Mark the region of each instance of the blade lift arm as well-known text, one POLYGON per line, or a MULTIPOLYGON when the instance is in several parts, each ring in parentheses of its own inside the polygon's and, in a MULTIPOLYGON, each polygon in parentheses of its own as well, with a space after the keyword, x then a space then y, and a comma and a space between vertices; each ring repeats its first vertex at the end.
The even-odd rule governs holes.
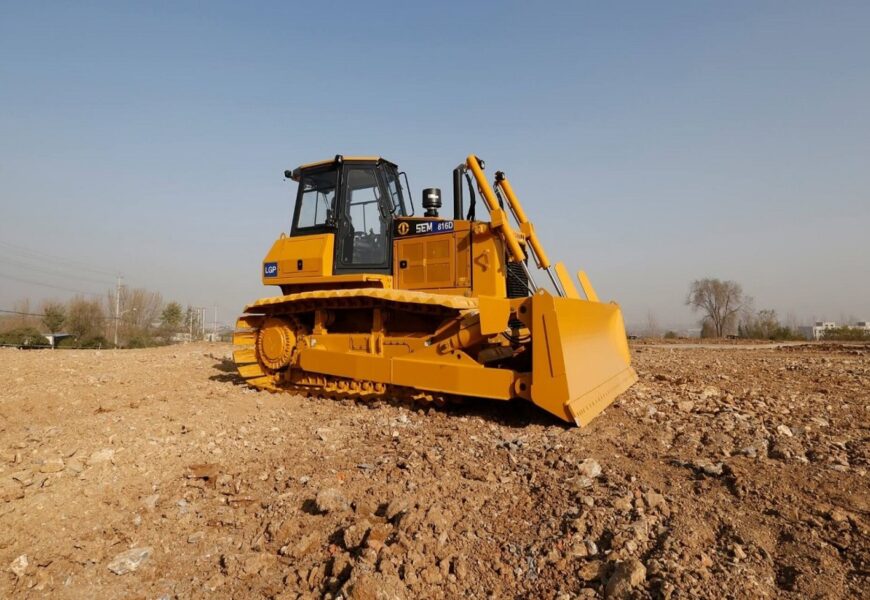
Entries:
MULTIPOLYGON (((527 272, 533 292, 537 289, 525 263, 526 256, 499 200, 501 198, 510 210, 527 242, 538 268, 546 271, 556 291, 562 297, 581 298, 562 263, 551 263, 534 229, 533 225, 528 219, 505 174, 500 171, 495 174, 495 192, 483 174, 483 162, 473 154, 468 156, 466 165, 473 175, 491 216, 492 225, 506 243, 512 261, 520 263, 527 272)), ((597 297, 591 285, 587 288, 588 278, 581 271, 579 278, 588 300, 597 301, 597 297)))

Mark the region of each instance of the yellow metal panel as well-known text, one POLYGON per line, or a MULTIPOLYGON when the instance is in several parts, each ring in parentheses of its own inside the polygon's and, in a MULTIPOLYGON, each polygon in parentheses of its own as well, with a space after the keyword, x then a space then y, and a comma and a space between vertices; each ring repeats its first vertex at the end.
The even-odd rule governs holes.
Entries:
POLYGON ((416 353, 403 357, 392 358, 393 372, 392 382, 397 385, 407 386, 429 391, 494 399, 508 400, 514 397, 514 372, 507 369, 485 368, 463 353, 459 352, 449 354, 437 361, 429 354, 416 353))
POLYGON ((394 244, 394 270, 398 279, 397 284, 400 289, 432 289, 456 286, 455 275, 456 266, 455 233, 446 233, 437 235, 401 238, 397 239, 394 244))
POLYGON ((621 312, 617 304, 606 304, 571 298, 555 298, 543 290, 532 296, 532 322, 531 331, 534 342, 531 398, 534 403, 555 415, 582 426, 589 422, 635 381, 637 377, 630 365, 630 356, 621 312))
POLYGON ((510 303, 507 299, 484 296, 478 297, 479 310, 480 330, 483 335, 490 335, 497 334, 504 331, 508 328, 508 323, 510 315, 510 303))
POLYGON ((599 302, 599 298, 585 272, 581 270, 582 271, 578 271, 578 279, 586 297, 588 301, 593 302, 599 302))
POLYGON ((237 350, 233 352, 233 358, 234 362, 238 364, 249 363, 253 363, 257 362, 255 351, 251 348, 244 348, 246 349, 237 350))
POLYGON ((301 348, 300 353, 299 366, 306 371, 356 379, 389 383, 391 369, 390 358, 359 353, 327 350, 320 350, 316 348, 301 348))
POLYGON ((276 262, 279 269, 275 277, 267 277, 263 274, 262 279, 263 285, 279 285, 332 276, 334 244, 334 234, 329 233, 306 236, 292 237, 283 236, 276 240, 264 259, 263 263, 276 262))
POLYGON ((569 275, 566 268, 562 262, 557 262, 554 267, 558 278, 568 298, 581 298, 569 275))
POLYGON ((504 252, 504 246, 502 242, 487 224, 479 223, 474 230, 471 248, 471 262, 472 274, 471 279, 473 296, 481 296, 506 297, 506 276, 504 252))
POLYGON ((244 378, 259 377, 265 375, 265 374, 261 367, 257 362, 253 364, 243 365, 237 365, 238 373, 244 378))
POLYGON ((234 332, 233 337, 233 344, 240 346, 246 346, 254 344, 256 340, 256 334, 253 332, 234 332))
POLYGON ((352 298, 365 297, 395 302, 420 303, 460 310, 476 309, 478 305, 477 298, 443 295, 411 290, 384 289, 378 288, 356 288, 354 289, 342 289, 307 291, 281 296, 262 298, 244 308, 246 312, 257 312, 257 309, 272 307, 282 304, 313 299, 352 298))

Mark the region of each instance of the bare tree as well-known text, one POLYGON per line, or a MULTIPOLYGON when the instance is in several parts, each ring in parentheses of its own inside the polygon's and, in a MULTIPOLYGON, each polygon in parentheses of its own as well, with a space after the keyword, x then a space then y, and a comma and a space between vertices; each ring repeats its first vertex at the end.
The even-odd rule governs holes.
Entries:
POLYGON ((737 316, 743 309, 749 300, 743 293, 742 288, 739 284, 733 281, 724 281, 712 278, 705 278, 691 283, 686 302, 694 311, 699 311, 703 314, 702 323, 708 324, 714 337, 722 337, 728 329, 733 327, 737 316))
MULTIPOLYGON (((159 324, 159 319, 163 306, 163 300, 161 294, 142 288, 129 288, 125 286, 120 289, 120 297, 117 303, 120 309, 120 314, 116 314, 116 290, 107 291, 106 303, 110 328, 118 327, 120 337, 119 345, 126 346, 130 344, 131 340, 135 341, 137 346, 148 345, 154 330, 159 324)), ((111 331, 106 334, 111 336, 111 331)))
POLYGON ((652 310, 648 310, 646 327, 644 333, 644 337, 654 338, 661 337, 662 331, 657 318, 652 310))
POLYGON ((101 338, 103 330, 105 315, 102 305, 98 300, 88 300, 81 296, 77 296, 68 302, 66 321, 69 332, 76 336, 79 343, 83 343, 101 338))

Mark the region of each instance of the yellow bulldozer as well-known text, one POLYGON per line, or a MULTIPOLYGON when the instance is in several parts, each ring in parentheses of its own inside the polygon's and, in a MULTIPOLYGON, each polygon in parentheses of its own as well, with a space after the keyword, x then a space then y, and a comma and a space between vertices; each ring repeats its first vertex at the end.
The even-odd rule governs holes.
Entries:
POLYGON ((505 174, 497 171, 491 185, 484 175, 485 162, 472 154, 453 171, 453 220, 440 217, 441 193, 436 187, 422 190, 423 215, 415 216, 406 175, 393 163, 379 157, 339 156, 284 172, 298 187, 289 236, 281 233, 262 263, 262 283, 281 287, 281 295, 259 299, 246 307, 234 332, 234 359, 241 377, 255 388, 320 396, 364 399, 388 396, 441 404, 469 396, 497 401, 527 400, 568 422, 584 426, 638 379, 632 367, 620 306, 600 301, 584 272, 577 273, 582 296, 562 263, 551 264, 505 174), (546 275, 546 287, 537 285, 529 267, 529 256, 546 275), (489 219, 476 219, 477 195, 482 198, 489 219), (465 189, 468 193, 468 212, 464 215, 465 189))

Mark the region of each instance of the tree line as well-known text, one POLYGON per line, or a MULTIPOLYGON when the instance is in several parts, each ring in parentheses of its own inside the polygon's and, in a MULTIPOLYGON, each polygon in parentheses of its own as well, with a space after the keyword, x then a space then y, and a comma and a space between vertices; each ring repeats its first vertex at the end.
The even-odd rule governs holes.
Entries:
POLYGON ((136 348, 168 344, 177 341, 202 338, 206 332, 201 311, 191 306, 184 307, 176 301, 165 302, 161 294, 142 288, 123 288, 117 296, 117 291, 109 291, 105 298, 76 296, 67 301, 47 300, 36 306, 28 299, 17 302, 12 311, 0 318, 0 344, 22 346, 39 346, 49 344, 44 334, 69 334, 57 342, 58 347, 107 348, 117 347, 136 348))
MULTIPOLYGON (((791 318, 783 322, 774 309, 767 308, 756 310, 752 297, 745 294, 741 285, 735 281, 712 278, 705 278, 692 281, 684 303, 700 316, 701 338, 734 337, 748 339, 781 341, 806 339, 795 319, 791 318)), ((846 341, 870 341, 870 334, 864 330, 844 326, 824 332, 824 339, 846 341)), ((654 316, 649 312, 645 334, 649 337, 660 337, 662 333, 654 316)), ((678 337, 674 331, 667 331, 662 336, 666 338, 678 337)))

